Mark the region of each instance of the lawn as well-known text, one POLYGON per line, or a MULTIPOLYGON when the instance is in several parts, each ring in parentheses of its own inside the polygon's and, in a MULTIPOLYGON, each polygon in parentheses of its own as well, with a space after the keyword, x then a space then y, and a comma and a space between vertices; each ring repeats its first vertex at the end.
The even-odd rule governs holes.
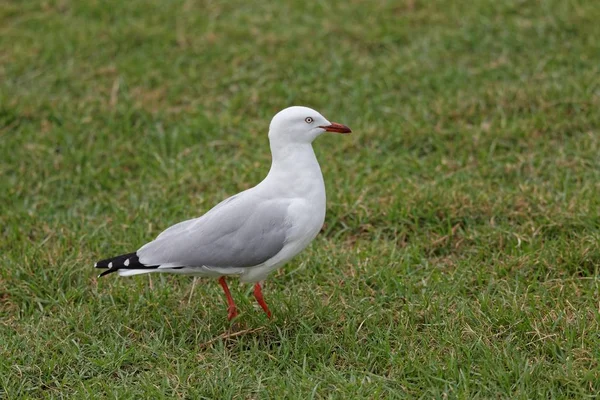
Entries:
POLYGON ((10 1, 0 2, 0 398, 427 398, 594 398, 600 389, 600 11, 597 0, 484 0, 287 2, 122 0, 88 1, 76 0, 10 1), (193 278, 163 275, 96 278, 95 260, 137 249, 173 223, 200 215, 224 198, 259 182, 269 170, 268 123, 276 111, 291 105, 306 105, 353 129, 351 136, 325 135, 314 143, 329 193, 325 226, 311 246, 268 279, 263 292, 275 318, 268 320, 252 298, 250 285, 229 284, 241 310, 237 322, 228 322, 224 296, 216 280, 198 279, 192 293, 193 278))

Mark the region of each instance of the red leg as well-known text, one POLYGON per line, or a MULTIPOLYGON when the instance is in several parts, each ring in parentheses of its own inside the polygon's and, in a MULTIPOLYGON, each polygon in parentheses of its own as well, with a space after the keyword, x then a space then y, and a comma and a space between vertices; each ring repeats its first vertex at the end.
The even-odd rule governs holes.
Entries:
POLYGON ((264 300, 261 289, 260 283, 257 282, 254 287, 254 295, 257 301, 263 309, 266 314, 267 314, 268 318, 271 318, 271 313, 265 301, 264 300))
POLYGON ((219 282, 221 285, 225 293, 227 299, 228 307, 228 319, 230 320, 234 318, 238 315, 235 303, 232 297, 226 282, 225 277, 221 276, 223 277, 220 277, 219 282))

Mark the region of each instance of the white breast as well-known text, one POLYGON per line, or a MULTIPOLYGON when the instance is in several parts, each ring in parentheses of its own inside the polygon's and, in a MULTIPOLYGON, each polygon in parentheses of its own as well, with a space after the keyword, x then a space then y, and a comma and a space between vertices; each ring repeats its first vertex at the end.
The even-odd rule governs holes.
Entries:
POLYGON ((255 282, 264 280, 270 272, 283 265, 307 247, 319 232, 323 225, 325 214, 325 206, 318 207, 315 203, 311 204, 305 200, 299 199, 292 202, 290 206, 288 217, 292 226, 286 239, 286 243, 279 253, 259 266, 248 268, 241 274, 240 279, 243 282, 255 282))

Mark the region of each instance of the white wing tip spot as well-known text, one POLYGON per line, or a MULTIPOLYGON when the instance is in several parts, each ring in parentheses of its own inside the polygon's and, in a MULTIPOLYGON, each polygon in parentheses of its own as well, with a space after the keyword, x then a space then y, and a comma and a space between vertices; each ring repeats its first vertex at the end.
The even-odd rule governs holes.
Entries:
POLYGON ((97 268, 98 264, 97 261, 94 265, 94 268, 97 268))
POLYGON ((129 258, 128 260, 127 258, 124 263, 124 266, 129 266, 130 262, 129 258))
POLYGON ((109 270, 111 267, 112 269, 112 264, 114 263, 110 262, 108 265, 109 270))

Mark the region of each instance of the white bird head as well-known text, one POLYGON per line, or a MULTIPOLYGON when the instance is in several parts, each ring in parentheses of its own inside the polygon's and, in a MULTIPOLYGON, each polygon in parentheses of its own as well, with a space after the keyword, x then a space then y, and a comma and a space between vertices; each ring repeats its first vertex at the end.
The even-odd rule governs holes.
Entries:
POLYGON ((289 143, 310 143, 324 132, 351 133, 351 129, 344 125, 330 122, 318 112, 308 107, 296 106, 292 106, 281 111, 274 116, 270 124, 269 133, 269 137, 271 141, 281 141, 289 143))

